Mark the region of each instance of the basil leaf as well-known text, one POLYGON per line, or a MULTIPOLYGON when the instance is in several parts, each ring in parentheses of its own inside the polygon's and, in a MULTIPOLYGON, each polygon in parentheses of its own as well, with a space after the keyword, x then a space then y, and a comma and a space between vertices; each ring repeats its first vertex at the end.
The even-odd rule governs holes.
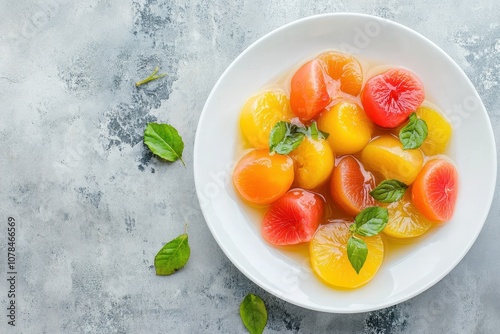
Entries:
POLYGON ((318 129, 315 121, 308 128, 298 126, 285 121, 278 121, 270 132, 269 142, 270 152, 275 152, 279 154, 288 154, 300 145, 306 136, 316 140, 328 138, 329 134, 318 129))
POLYGON ((148 123, 144 133, 144 142, 153 153, 166 160, 172 162, 180 159, 185 166, 185 164, 182 158, 182 153, 184 148, 184 144, 182 138, 174 127, 168 124, 148 123))
POLYGON ((283 121, 278 121, 272 129, 270 133, 269 142, 270 151, 273 152, 276 146, 282 141, 283 141, 287 133, 288 125, 287 127, 287 122, 283 121))
POLYGON ((414 111, 409 117, 409 122, 400 131, 399 136, 400 140, 403 145, 403 150, 415 149, 419 148, 427 137, 428 133, 428 128, 426 123, 423 119, 418 119, 416 114, 414 111))
POLYGON ((408 186, 404 183, 395 179, 388 179, 390 180, 385 180, 381 182, 378 186, 369 193, 374 199, 380 202, 389 203, 396 202, 402 198, 408 186))
POLYGON ((156 270, 156 275, 160 275, 164 276, 173 274, 176 271, 182 268, 188 262, 190 255, 190 248, 188 242, 188 234, 183 234, 165 244, 163 248, 158 252, 154 259, 154 263, 156 270))
POLYGON ((305 138, 303 134, 298 133, 294 133, 289 135, 281 142, 275 147, 274 151, 279 154, 288 154, 299 146, 305 138))
POLYGON ((261 334, 266 326, 268 317, 266 308, 264 303, 261 298, 253 294, 248 294, 244 299, 240 305, 240 316, 244 325, 251 334, 261 334))
POLYGON ((287 154, 294 150, 300 145, 304 138, 304 134, 299 131, 299 127, 293 124, 283 121, 278 121, 275 125, 271 131, 269 140, 270 152, 275 152, 279 154, 287 154))
POLYGON ((309 127, 305 128, 299 128, 298 131, 311 138, 317 140, 323 139, 327 139, 329 137, 329 133, 319 130, 317 126, 317 123, 314 121, 309 127))
POLYGON ((376 235, 382 231, 385 227, 388 221, 388 209, 375 206, 373 207, 369 207, 360 212, 355 218, 355 233, 362 236, 370 237, 376 235))
POLYGON ((329 135, 329 133, 319 130, 320 137, 318 138, 323 139, 328 139, 329 135))
POLYGON ((321 132, 320 134, 318 127, 317 129, 317 124, 316 122, 312 122, 312 123, 307 129, 309 134, 311 138, 316 139, 322 139, 324 138, 319 138, 320 136, 322 137, 321 132))
POLYGON ((352 266, 358 275, 366 260, 368 253, 368 249, 366 243, 362 240, 351 235, 347 243, 347 252, 348 258, 352 266))

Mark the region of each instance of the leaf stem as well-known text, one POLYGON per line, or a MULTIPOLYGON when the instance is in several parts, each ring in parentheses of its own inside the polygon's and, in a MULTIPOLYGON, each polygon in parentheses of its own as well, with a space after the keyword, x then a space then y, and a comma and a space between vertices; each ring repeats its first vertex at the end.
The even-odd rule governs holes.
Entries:
POLYGON ((354 223, 350 225, 349 230, 352 234, 354 234, 356 230, 356 224, 354 223))
POLYGON ((141 81, 136 82, 134 86, 138 87, 151 81, 153 81, 164 77, 168 74, 164 74, 156 75, 159 69, 159 67, 156 67, 152 74, 145 79, 141 81))

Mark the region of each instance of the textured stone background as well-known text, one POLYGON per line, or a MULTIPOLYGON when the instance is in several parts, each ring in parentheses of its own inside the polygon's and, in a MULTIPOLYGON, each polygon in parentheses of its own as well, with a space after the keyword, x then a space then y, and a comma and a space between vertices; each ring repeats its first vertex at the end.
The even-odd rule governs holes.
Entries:
POLYGON ((500 112, 500 8, 496 0, 469 1, 399 1, 387 0, 345 1, 217 1, 93 0, 73 2, 66 0, 30 0, 1 2, 0 10, 0 215, 1 224, 0 267, 1 333, 244 333, 238 314, 239 303, 248 292, 258 293, 266 301, 270 315, 266 333, 498 333, 500 326, 500 262, 500 241, 498 193, 480 238, 462 262, 442 281, 418 297, 388 309, 364 314, 342 315, 318 313, 285 303, 256 287, 229 262, 211 236, 200 211, 194 189, 192 155, 196 125, 204 103, 214 83, 233 59, 256 39, 275 28, 299 18, 320 13, 347 11, 373 14, 402 23, 428 37, 447 52, 467 72, 488 109, 498 141, 500 112), (151 156, 141 141, 144 124, 154 120, 174 124, 184 137, 186 168, 179 163, 169 165, 151 156), (15 330, 6 327, 5 224, 8 215, 18 219, 19 268, 18 295, 19 311, 15 330), (163 243, 181 233, 188 221, 193 256, 185 269, 168 278, 155 277, 152 259, 163 243), (169 76, 137 90, 132 83, 150 73, 156 65, 169 76))

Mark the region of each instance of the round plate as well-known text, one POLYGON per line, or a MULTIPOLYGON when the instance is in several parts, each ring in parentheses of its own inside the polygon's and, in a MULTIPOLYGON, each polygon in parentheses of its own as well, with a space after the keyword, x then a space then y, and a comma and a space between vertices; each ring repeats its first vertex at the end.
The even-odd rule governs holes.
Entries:
POLYGON ((486 110, 472 84, 456 63, 438 47, 426 38, 404 26, 378 17, 356 14, 328 14, 306 18, 286 25, 266 35, 247 48, 227 69, 219 79, 208 98, 202 112, 197 131, 194 150, 194 174, 197 193, 205 219, 214 237, 226 255, 240 271, 265 290, 286 301, 313 310, 340 313, 364 312, 387 307, 411 298, 435 284, 455 267, 474 243, 486 219, 493 197, 496 180, 496 150, 492 129, 486 110), (381 64, 390 64, 407 67, 419 75, 425 86, 427 98, 436 104, 446 113, 454 128, 449 154, 459 168, 460 176, 460 188, 454 219, 433 230, 423 238, 411 244, 388 250, 383 264, 374 279, 364 286, 354 290, 340 290, 326 286, 311 271, 306 257, 276 249, 264 242, 260 234, 258 216, 239 199, 232 185, 231 176, 240 148, 238 119, 240 110, 247 99, 275 79, 308 59, 328 49, 336 49, 381 64))

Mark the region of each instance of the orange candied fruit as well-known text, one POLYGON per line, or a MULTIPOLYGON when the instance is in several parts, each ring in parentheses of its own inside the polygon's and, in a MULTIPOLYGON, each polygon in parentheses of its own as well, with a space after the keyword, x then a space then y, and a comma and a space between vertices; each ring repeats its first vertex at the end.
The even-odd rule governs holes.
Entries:
POLYGON ((363 79, 362 69, 360 64, 353 56, 334 51, 326 52, 318 56, 318 59, 322 61, 325 65, 325 69, 328 75, 334 80, 340 80, 340 90, 351 95, 355 96, 359 95, 362 87, 363 79))
POLYGON ((294 180, 294 170, 293 161, 288 155, 270 154, 267 149, 254 149, 242 157, 237 164, 233 173, 233 182, 240 196, 247 201, 254 204, 261 205, 272 203, 288 191, 294 180))

